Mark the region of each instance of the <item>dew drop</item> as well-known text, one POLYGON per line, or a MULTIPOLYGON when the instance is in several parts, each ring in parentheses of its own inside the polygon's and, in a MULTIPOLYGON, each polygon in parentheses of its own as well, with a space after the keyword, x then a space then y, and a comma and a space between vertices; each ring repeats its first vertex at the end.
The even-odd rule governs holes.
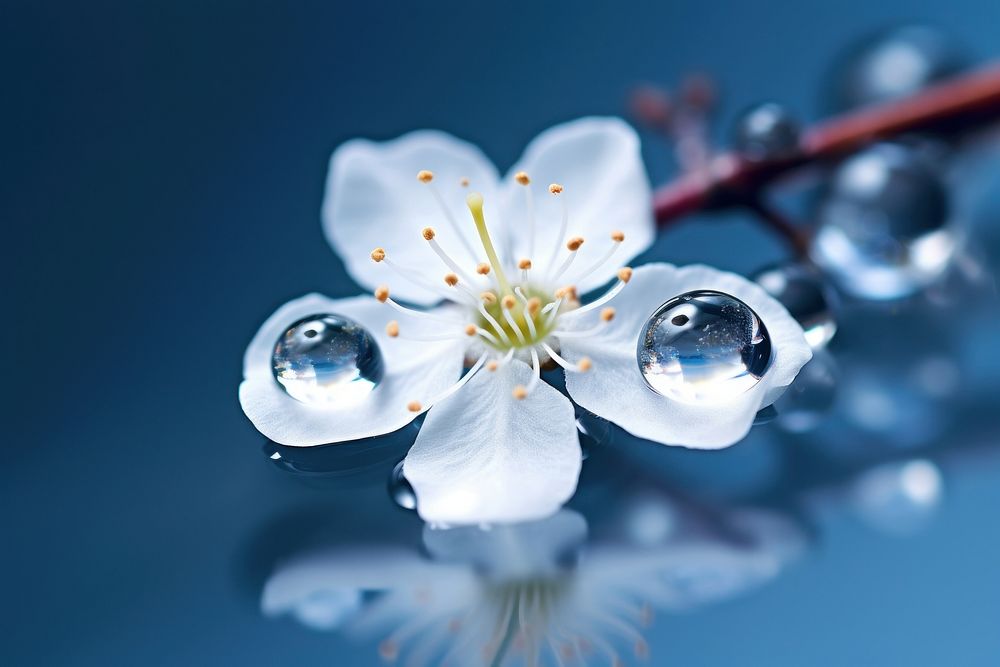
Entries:
POLYGON ((417 506, 417 501, 415 493, 411 484, 406 479, 403 474, 403 461, 399 461, 393 469, 389 476, 387 487, 390 496, 397 505, 402 508, 408 510, 415 510, 417 506))
POLYGON ((291 325, 276 342, 272 357, 273 374, 280 386, 293 398, 307 404, 337 407, 349 405, 366 396, 377 386, 385 373, 381 351, 370 333, 352 320, 333 314, 316 314, 299 320, 291 325))
POLYGON ((837 329, 837 324, 834 314, 836 297, 833 291, 827 287, 820 272, 805 265, 797 263, 785 263, 764 268, 754 276, 754 280, 782 305, 803 329, 807 341, 814 350, 824 347, 833 337, 837 329))
POLYGON ((659 307, 650 317, 640 334, 637 352, 639 368, 648 386, 661 395, 686 403, 706 403, 731 398, 747 391, 758 383, 768 368, 771 357, 771 343, 767 330, 755 312, 739 299, 720 292, 703 290, 679 295, 659 307))

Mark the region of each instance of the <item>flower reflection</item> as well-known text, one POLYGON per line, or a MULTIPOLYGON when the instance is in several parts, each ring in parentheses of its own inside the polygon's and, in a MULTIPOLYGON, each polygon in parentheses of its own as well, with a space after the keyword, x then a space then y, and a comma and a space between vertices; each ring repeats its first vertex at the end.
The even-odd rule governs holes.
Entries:
POLYGON ((790 521, 770 511, 721 511, 678 501, 659 490, 646 490, 630 496, 606 523, 614 527, 607 536, 588 539, 588 524, 580 514, 566 509, 545 520, 490 528, 465 527, 448 530, 423 529, 423 556, 414 549, 357 544, 308 548, 279 564, 264 585, 261 610, 268 617, 290 615, 305 626, 318 630, 339 630, 356 637, 379 637, 378 652, 383 659, 411 665, 594 664, 624 665, 633 658, 644 659, 650 654, 643 630, 652 623, 654 610, 681 611, 732 597, 771 580, 803 551, 803 533, 790 521))

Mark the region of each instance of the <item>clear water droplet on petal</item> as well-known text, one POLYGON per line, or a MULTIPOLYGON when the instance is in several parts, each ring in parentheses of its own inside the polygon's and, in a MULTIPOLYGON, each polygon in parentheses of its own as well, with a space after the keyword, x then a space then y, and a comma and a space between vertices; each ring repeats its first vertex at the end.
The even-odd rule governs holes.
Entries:
POLYGON ((651 315, 639 336, 637 358, 640 370, 648 386, 661 395, 686 403, 710 403, 735 397, 753 388, 761 379, 769 366, 771 357, 771 341, 765 326, 751 308, 735 297, 717 291, 701 290, 677 296, 661 306, 651 315))
POLYGON ((384 374, 383 356, 375 340, 365 328, 350 319, 335 314, 316 314, 301 319, 291 325, 276 342, 272 357, 272 368, 275 379, 290 396, 304 403, 332 407, 349 406, 368 395, 380 382, 384 374))

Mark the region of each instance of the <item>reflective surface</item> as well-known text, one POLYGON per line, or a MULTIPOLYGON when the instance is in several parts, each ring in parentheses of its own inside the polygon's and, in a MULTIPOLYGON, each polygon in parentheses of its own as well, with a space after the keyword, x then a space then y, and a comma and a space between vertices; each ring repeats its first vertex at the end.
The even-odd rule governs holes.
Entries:
POLYGON ((272 367, 275 378, 288 394, 297 400, 309 404, 336 407, 346 407, 366 396, 377 386, 384 373, 382 354, 375 340, 363 327, 347 318, 331 314, 318 314, 303 318, 289 326, 276 343, 272 358, 272 367))
POLYGON ((662 395, 687 403, 700 403, 727 399, 745 392, 757 384, 767 369, 771 356, 771 344, 767 330, 754 311, 735 297, 719 292, 705 290, 681 294, 665 303, 653 313, 639 336, 637 355, 640 370, 649 387, 662 395))
MULTIPOLYGON (((734 3, 561 4, 557 29, 527 8, 467 2, 461 11, 429 4, 200 2, 107 3, 6 2, 0 42, 6 50, 3 222, 7 237, 12 368, 25 369, 6 398, 0 490, 4 508, 0 665, 385 667, 379 650, 406 667, 423 640, 449 643, 459 611, 498 608, 485 592, 515 588, 497 561, 542 582, 561 577, 559 615, 539 627, 574 629, 590 666, 610 666, 602 639, 629 665, 723 667, 841 667, 851 665, 996 667, 1000 653, 1000 426, 995 389, 1000 385, 1000 302, 994 287, 1000 266, 1000 169, 996 168, 974 245, 990 253, 985 284, 875 310, 848 305, 828 349, 839 370, 834 401, 806 434, 786 433, 775 418, 726 451, 700 452, 643 443, 616 429, 586 460, 566 531, 500 532, 497 541, 442 544, 387 494, 387 480, 415 433, 312 450, 266 444, 239 409, 240 356, 261 322, 283 302, 315 290, 339 299, 360 293, 322 237, 317 217, 331 148, 352 136, 388 138, 417 127, 439 127, 481 145, 504 173, 539 129, 583 113, 620 113, 625 89, 638 78, 671 84, 695 62, 720 75, 724 119, 761 97, 778 97, 808 123, 823 116, 817 100, 831 88, 826 69, 847 41, 905 15, 946 24, 975 54, 996 58, 1000 3, 844 0, 837 3, 734 3), (934 509, 908 531, 888 531, 862 514, 855 482, 876 466, 931 461, 942 477, 934 509), (893 418, 870 413, 860 429, 855 395, 875 396, 893 418), (51 321, 53 308, 78 327, 15 325, 51 321), (747 511, 770 519, 789 536, 747 521, 747 511), (639 635, 618 633, 607 614, 616 613, 639 635), (588 594, 567 605, 566 588, 588 594)), ((786 257, 779 242, 738 214, 699 216, 665 233, 644 258, 706 263, 747 275, 786 257)), ((643 150, 654 185, 670 174, 671 159, 656 137, 644 137, 643 150)), ((559 667, 550 647, 539 663, 559 667)))

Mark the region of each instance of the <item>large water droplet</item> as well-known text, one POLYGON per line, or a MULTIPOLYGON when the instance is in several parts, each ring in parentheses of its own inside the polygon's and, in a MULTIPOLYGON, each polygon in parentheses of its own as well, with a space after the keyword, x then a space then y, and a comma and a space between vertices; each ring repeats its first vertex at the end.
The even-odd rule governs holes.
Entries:
POLYGON ((404 462, 400 461, 394 467, 389 476, 387 487, 389 494, 393 500, 399 507, 409 510, 415 510, 417 506, 417 499, 412 486, 405 477, 403 473, 403 466, 404 462))
POLYGON ((704 403, 728 399, 746 392, 758 383, 768 368, 771 356, 771 342, 766 328, 755 312, 739 299, 720 292, 703 290, 685 293, 666 302, 652 314, 640 334, 637 353, 639 367, 648 386, 659 394, 685 403, 704 403))
POLYGON ((956 239, 949 225, 950 201, 944 183, 914 148, 898 144, 879 144, 847 160, 837 171, 823 196, 817 213, 819 224, 811 252, 815 261, 833 277, 841 288, 859 298, 880 300, 904 297, 923 289, 941 277, 956 252, 956 239))
POLYGON ((379 347, 368 331, 358 324, 342 316, 331 314, 318 314, 306 317, 292 324, 276 342, 272 357, 272 367, 275 378, 289 395, 304 403, 338 407, 350 404, 368 395, 378 384, 384 373, 384 365, 379 347))
POLYGON ((837 329, 837 324, 833 313, 835 297, 832 290, 828 288, 819 272, 799 263, 785 263, 765 268, 754 276, 754 280, 772 296, 783 305, 804 330, 806 340, 813 349, 824 347, 833 337, 837 329))

